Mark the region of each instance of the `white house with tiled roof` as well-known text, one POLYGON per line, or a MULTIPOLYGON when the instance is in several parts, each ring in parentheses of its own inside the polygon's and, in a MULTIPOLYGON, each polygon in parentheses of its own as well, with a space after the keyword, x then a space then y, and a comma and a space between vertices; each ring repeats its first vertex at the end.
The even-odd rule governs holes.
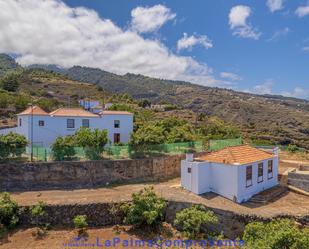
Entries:
POLYGON ((237 146, 227 147, 218 151, 211 152, 199 158, 195 158, 189 157, 181 162, 181 185, 186 189, 196 194, 202 194, 208 192, 214 192, 236 202, 241 203, 247 201, 254 195, 262 191, 278 185, 278 149, 275 149, 274 154, 246 145, 237 146))
POLYGON ((119 111, 103 111, 98 114, 95 114, 80 108, 61 108, 49 113, 46 112, 38 106, 32 106, 17 115, 18 121, 17 127, 14 130, 14 132, 24 135, 29 142, 33 141, 33 145, 48 147, 54 142, 57 137, 62 136, 72 135, 81 127, 87 127, 93 129, 97 128, 102 130, 107 129, 109 138, 112 143, 126 143, 129 141, 130 135, 133 131, 133 114, 129 112, 119 111))

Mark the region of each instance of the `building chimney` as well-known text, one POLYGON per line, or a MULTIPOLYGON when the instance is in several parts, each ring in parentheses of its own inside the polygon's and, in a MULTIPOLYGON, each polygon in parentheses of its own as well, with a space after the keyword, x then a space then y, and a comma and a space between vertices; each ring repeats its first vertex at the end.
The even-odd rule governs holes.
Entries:
POLYGON ((186 156, 186 161, 191 162, 193 162, 194 158, 194 157, 193 153, 187 153, 186 156))
POLYGON ((278 156, 279 155, 279 151, 280 151, 279 147, 275 147, 273 150, 274 155, 278 156))

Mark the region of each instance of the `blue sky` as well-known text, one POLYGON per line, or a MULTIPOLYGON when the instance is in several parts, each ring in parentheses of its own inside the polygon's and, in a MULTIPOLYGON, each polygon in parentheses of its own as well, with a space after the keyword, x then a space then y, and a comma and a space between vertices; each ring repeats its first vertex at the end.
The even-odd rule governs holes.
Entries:
POLYGON ((0 1, 1 8, 5 10, 23 11, 24 16, 17 20, 5 19, 0 12, 3 24, 9 24, 16 29, 15 33, 10 30, 6 33, 6 39, 1 40, 2 29, 0 23, 0 45, 0 52, 17 53, 20 64, 43 63, 51 63, 66 67, 76 64, 97 67, 120 74, 128 72, 145 74, 154 77, 185 80, 205 85, 231 88, 237 90, 259 93, 279 94, 309 99, 309 3, 305 0, 257 0, 253 1, 215 0, 196 0, 192 1, 178 0, 169 1, 113 0, 65 0, 64 2, 51 0, 44 4, 39 1, 25 0, 23 4, 16 1, 14 6, 3 0, 0 1), (18 34, 18 28, 23 29, 23 45, 15 44, 13 34, 18 34), (54 42, 47 46, 52 51, 48 52, 41 44, 43 40, 54 42), (29 26, 24 23, 26 19, 30 19, 29 26), (13 44, 4 44, 11 39, 13 44), (33 37, 32 32, 41 37, 33 37))

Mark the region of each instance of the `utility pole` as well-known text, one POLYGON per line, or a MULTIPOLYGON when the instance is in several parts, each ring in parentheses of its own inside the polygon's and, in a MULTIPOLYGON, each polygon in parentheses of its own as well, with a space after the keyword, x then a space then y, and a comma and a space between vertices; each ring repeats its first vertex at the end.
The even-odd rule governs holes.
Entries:
POLYGON ((30 161, 33 162, 33 105, 32 102, 30 105, 31 109, 31 137, 30 141, 31 140, 30 142, 31 148, 30 161))

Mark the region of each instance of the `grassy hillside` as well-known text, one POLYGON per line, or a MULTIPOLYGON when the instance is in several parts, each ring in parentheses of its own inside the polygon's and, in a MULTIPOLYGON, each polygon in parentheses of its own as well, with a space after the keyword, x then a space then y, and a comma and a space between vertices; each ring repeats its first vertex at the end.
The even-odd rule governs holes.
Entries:
POLYGON ((261 142, 279 143, 284 145, 292 143, 309 149, 309 101, 279 96, 263 95, 256 95, 217 88, 205 87, 184 82, 157 79, 140 75, 128 74, 121 76, 98 69, 75 66, 69 69, 65 69, 52 65, 33 65, 32 68, 44 68, 45 70, 39 70, 35 69, 27 70, 30 80, 23 83, 20 91, 30 95, 37 99, 44 98, 57 100, 62 104, 76 104, 76 100, 81 97, 89 97, 103 99, 112 98, 113 94, 119 94, 126 93, 130 95, 136 100, 147 99, 154 103, 168 103, 177 105, 181 110, 152 114, 160 117, 167 116, 177 116, 186 118, 193 123, 200 122, 198 117, 218 117, 227 122, 235 124, 241 130, 244 137, 261 142))

